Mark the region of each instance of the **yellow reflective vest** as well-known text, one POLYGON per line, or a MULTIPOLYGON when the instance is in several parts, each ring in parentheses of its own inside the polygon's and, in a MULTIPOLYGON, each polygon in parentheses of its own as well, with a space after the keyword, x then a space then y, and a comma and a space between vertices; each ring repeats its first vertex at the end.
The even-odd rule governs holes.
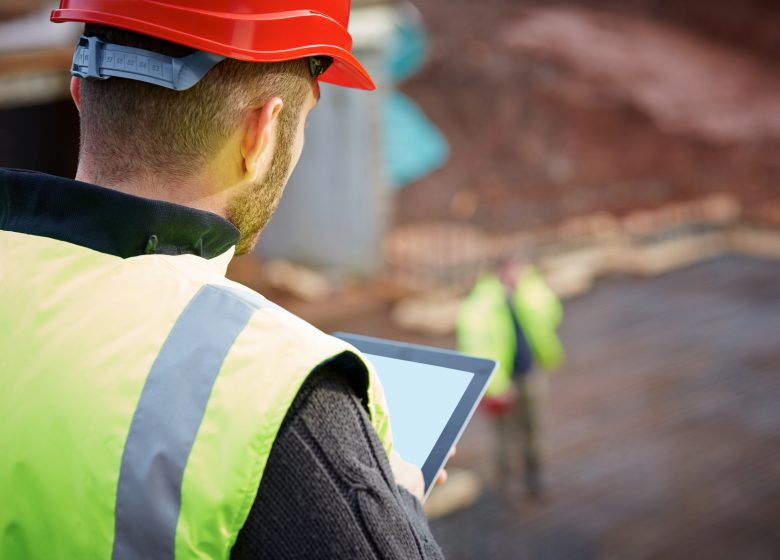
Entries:
MULTIPOLYGON (((347 344, 323 333, 254 292, 224 278, 233 250, 211 259, 190 255, 152 254, 123 258, 52 238, 0 229, 0 492, 0 558, 97 558, 202 559, 227 558, 253 504, 274 439, 301 385, 315 367, 336 357, 362 362, 369 382, 365 399, 372 422, 388 451, 391 444, 388 418, 380 386, 371 365, 347 344)), ((8 216, 0 199, 0 227, 8 216)))
POLYGON ((488 273, 482 275, 460 306, 456 324, 458 349, 465 353, 497 360, 499 365, 487 390, 487 395, 496 396, 508 390, 511 384, 517 341, 511 312, 514 312, 530 347, 535 364, 544 369, 551 370, 560 366, 565 358, 565 352, 556 332, 563 315, 561 302, 545 283, 539 271, 534 267, 529 266, 524 268, 509 299, 513 308, 509 309, 505 288, 496 274, 488 273))

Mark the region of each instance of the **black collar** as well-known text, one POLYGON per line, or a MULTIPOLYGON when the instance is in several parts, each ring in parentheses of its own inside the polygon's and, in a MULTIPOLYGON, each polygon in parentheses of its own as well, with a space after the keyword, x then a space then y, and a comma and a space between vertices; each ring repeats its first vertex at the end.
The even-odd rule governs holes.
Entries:
POLYGON ((53 238, 124 258, 153 253, 176 255, 181 254, 193 254, 206 258, 212 258, 225 252, 239 240, 239 232, 231 223, 216 214, 166 202, 138 197, 90 184, 36 172, 0 169, 0 230, 5 230, 53 238))

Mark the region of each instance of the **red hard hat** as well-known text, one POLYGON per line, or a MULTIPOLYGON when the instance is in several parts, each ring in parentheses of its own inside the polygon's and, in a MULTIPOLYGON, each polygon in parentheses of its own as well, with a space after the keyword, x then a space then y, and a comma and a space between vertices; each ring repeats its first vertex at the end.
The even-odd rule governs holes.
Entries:
POLYGON ((51 20, 55 22, 74 21, 99 24, 133 31, 197 49, 240 60, 259 62, 272 62, 319 55, 332 57, 334 62, 320 80, 342 86, 363 89, 376 89, 372 79, 360 63, 351 53, 352 39, 347 30, 350 0, 60 0, 60 8, 52 11, 51 20))

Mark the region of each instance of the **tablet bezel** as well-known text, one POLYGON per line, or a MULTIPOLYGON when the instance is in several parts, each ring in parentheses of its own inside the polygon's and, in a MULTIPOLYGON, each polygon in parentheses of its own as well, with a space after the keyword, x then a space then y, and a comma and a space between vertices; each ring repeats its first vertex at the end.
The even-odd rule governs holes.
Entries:
POLYGON ((362 353, 426 364, 472 373, 473 377, 447 422, 422 467, 425 486, 424 500, 428 496, 437 475, 448 459, 450 451, 460 438, 485 392, 491 377, 497 366, 494 360, 470 356, 454 351, 348 333, 338 332, 332 335, 351 344, 362 353))

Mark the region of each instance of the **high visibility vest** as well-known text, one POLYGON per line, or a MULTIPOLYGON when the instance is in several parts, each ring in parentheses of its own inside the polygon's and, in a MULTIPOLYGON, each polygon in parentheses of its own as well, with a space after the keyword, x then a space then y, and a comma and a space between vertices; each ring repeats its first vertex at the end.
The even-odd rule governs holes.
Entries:
POLYGON ((544 369, 551 370, 560 366, 565 358, 565 352, 556 331, 563 315, 562 305, 557 297, 544 282, 540 273, 533 267, 525 267, 509 299, 512 305, 510 311, 504 286, 496 275, 487 273, 480 278, 459 308, 456 326, 458 349, 465 353, 497 360, 499 364, 486 393, 491 396, 500 395, 508 390, 511 384, 517 341, 511 312, 514 312, 531 349, 535 364, 544 369))
POLYGON ((374 370, 351 346, 319 331, 245 287, 223 277, 233 249, 211 261, 194 255, 147 255, 125 259, 44 237, 0 230, 0 540, 0 558, 226 559, 253 505, 276 434, 301 385, 315 367, 337 356, 366 365, 368 394, 363 396, 375 428, 389 453, 391 442, 386 406, 374 370))

